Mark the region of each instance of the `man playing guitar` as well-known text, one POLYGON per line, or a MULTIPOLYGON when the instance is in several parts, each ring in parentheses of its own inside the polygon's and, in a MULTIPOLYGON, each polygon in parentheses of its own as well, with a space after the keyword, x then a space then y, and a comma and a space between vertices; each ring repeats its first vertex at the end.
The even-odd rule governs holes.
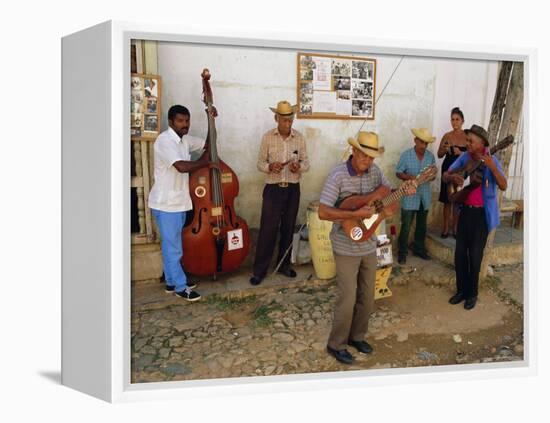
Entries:
POLYGON ((478 293, 479 274, 488 233, 499 225, 499 212, 497 192, 496 187, 504 191, 507 187, 507 181, 497 158, 488 154, 488 134, 485 129, 477 125, 473 125, 469 130, 465 130, 469 146, 469 151, 464 153, 450 166, 448 171, 443 174, 443 180, 447 183, 451 182, 459 186, 468 185, 463 187, 466 194, 463 207, 458 222, 456 247, 455 252, 455 267, 457 292, 448 300, 452 304, 458 304, 464 300, 464 308, 469 310, 475 307, 478 293), (460 174, 465 168, 476 169, 466 181, 460 174))

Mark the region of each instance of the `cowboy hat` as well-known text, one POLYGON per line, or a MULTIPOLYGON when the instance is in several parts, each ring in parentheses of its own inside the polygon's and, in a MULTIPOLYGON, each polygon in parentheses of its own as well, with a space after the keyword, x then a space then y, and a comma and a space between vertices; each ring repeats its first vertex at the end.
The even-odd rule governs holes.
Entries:
POLYGON ((378 139, 378 135, 373 132, 364 132, 362 131, 358 133, 357 139, 352 138, 348 138, 348 144, 356 148, 365 154, 371 157, 376 158, 381 156, 384 151, 384 147, 379 147, 378 139))
POLYGON ((435 138, 430 132, 427 128, 412 128, 411 131, 415 137, 419 138, 422 141, 426 143, 431 143, 435 141, 435 138))
POLYGON ((287 101, 279 101, 276 108, 270 107, 269 107, 271 111, 282 116, 289 116, 295 114, 297 110, 297 105, 290 106, 292 105, 287 101))
POLYGON ((470 129, 466 129, 463 131, 467 134, 472 133, 483 139, 486 146, 490 145, 488 139, 489 137, 487 132, 483 127, 473 124, 470 129))

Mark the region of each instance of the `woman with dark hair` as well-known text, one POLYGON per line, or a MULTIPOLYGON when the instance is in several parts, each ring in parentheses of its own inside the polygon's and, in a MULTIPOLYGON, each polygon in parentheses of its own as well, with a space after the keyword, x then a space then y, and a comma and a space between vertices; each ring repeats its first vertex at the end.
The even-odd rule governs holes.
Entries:
MULTIPOLYGON (((451 125, 453 129, 445 134, 442 138, 439 146, 437 154, 439 158, 445 157, 442 166, 442 175, 460 155, 467 150, 467 143, 466 134, 462 128, 464 121, 464 116, 459 107, 454 107, 451 112, 451 125)), ((439 201, 444 203, 443 214, 443 227, 441 237, 446 239, 449 234, 449 226, 451 229, 451 233, 456 239, 456 233, 459 213, 459 209, 453 206, 448 197, 448 189, 447 185, 442 178, 441 183, 439 201)))

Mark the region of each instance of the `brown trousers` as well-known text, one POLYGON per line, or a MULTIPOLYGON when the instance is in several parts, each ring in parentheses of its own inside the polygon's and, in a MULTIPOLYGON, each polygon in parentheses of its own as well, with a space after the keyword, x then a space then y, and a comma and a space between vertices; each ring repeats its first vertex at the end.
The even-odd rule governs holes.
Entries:
POLYGON ((367 333, 370 314, 374 311, 374 291, 377 263, 376 252, 366 256, 358 257, 335 255, 337 274, 337 283, 339 294, 335 304, 333 325, 328 342, 328 346, 336 350, 346 349, 348 340, 362 341, 367 333))

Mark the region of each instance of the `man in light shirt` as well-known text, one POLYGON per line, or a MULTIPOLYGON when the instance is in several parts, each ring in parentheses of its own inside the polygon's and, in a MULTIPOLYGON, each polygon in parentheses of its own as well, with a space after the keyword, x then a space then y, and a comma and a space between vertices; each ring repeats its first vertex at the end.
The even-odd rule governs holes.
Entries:
MULTIPOLYGON (((408 251, 408 247, 409 233, 414 219, 416 219, 415 225, 416 225, 412 249, 414 255, 426 260, 432 259, 427 253, 425 240, 427 232, 427 218, 431 202, 431 184, 427 183, 419 186, 414 196, 404 196, 401 200, 401 227, 399 237, 398 264, 405 264, 408 251)), ((414 128, 410 130, 414 136, 414 147, 408 149, 401 154, 400 159, 396 168, 396 176, 403 181, 413 180, 425 169, 435 164, 435 157, 432 152, 427 149, 429 144, 434 142, 435 138, 427 128, 414 128)))
POLYGON ((189 283, 181 264, 182 252, 182 232, 186 219, 186 214, 193 208, 189 190, 189 173, 201 167, 215 166, 206 159, 192 161, 190 152, 202 150, 205 143, 203 139, 188 135, 190 124, 190 112, 185 106, 175 105, 169 109, 168 116, 169 128, 159 135, 154 144, 154 173, 155 181, 149 195, 148 204, 152 211, 160 231, 163 266, 166 284, 165 291, 189 301, 196 301, 201 298, 200 294, 192 289, 196 286, 189 283))
POLYGON ((300 189, 299 182, 301 174, 309 169, 309 161, 307 156, 305 140, 302 134, 292 128, 293 121, 297 106, 291 106, 288 101, 280 101, 275 109, 270 107, 278 126, 268 131, 263 135, 257 164, 258 170, 267 174, 264 188, 260 229, 253 268, 253 275, 250 279, 251 285, 258 285, 266 275, 274 250, 278 231, 280 233, 279 248, 277 262, 282 262, 278 272, 288 277, 295 277, 296 273, 290 266, 290 254, 285 254, 291 245, 300 199, 300 189))

